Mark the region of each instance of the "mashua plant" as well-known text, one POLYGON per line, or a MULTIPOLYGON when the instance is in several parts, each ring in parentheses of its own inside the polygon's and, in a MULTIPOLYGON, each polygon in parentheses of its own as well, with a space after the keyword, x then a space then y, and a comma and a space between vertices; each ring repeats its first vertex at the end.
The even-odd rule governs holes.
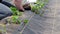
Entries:
POLYGON ((22 12, 18 11, 19 10, 15 7, 10 7, 11 10, 13 14, 11 18, 12 19, 7 19, 8 23, 19 24, 21 23, 21 20, 17 18, 19 18, 19 16, 22 16, 22 12))
POLYGON ((40 11, 45 5, 48 1, 49 0, 38 0, 33 4, 34 5, 30 4, 32 12, 36 12, 34 13, 42 15, 42 13, 40 13, 40 11))
POLYGON ((11 9, 14 16, 21 16, 22 14, 22 12, 21 11, 17 11, 19 10, 15 7, 10 7, 10 9, 11 9))
MULTIPOLYGON (((20 15, 21 17, 23 13, 21 11, 17 11, 19 10, 15 7, 10 7, 10 9, 11 9, 13 14, 11 18, 12 19, 8 19, 8 22, 15 24, 20 24, 22 22, 19 18, 20 15)), ((25 24, 29 22, 27 21, 29 20, 25 19, 23 21, 25 24)))

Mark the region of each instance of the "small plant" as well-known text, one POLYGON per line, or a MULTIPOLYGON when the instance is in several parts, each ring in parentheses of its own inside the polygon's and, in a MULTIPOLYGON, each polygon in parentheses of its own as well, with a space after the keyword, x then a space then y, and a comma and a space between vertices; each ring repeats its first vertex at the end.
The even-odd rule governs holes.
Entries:
MULTIPOLYGON (((44 2, 41 0, 37 0, 35 4, 34 5, 30 4, 32 12, 35 12, 35 14, 40 14, 40 10, 44 7, 46 2, 48 2, 48 0, 44 0, 44 2)), ((41 12, 41 14, 42 14, 42 13, 41 12)))
POLYGON ((25 19, 24 22, 25 24, 28 23, 29 20, 25 19))
POLYGON ((15 7, 10 7, 10 8, 12 11, 13 15, 21 16, 22 14, 22 12, 18 11, 19 10, 15 7))
POLYGON ((7 19, 7 22, 11 24, 11 23, 16 24, 20 24, 21 22, 21 20, 17 18, 20 16, 12 16, 12 17, 7 19))
POLYGON ((16 24, 18 17, 19 16, 12 16, 12 21, 15 25, 16 24))
POLYGON ((35 14, 40 14, 39 11, 35 11, 35 14))
POLYGON ((15 24, 20 24, 21 22, 21 20, 17 20, 17 23, 15 24))
POLYGON ((10 7, 10 8, 12 11, 13 15, 17 15, 17 9, 14 7, 10 7))
POLYGON ((11 9, 13 14, 11 18, 11 19, 6 20, 10 23, 10 22, 14 24, 20 24, 21 22, 22 21, 18 19, 20 15, 21 17, 22 13, 23 12, 17 11, 19 10, 15 7, 10 7, 10 9, 11 9))
POLYGON ((36 7, 31 5, 31 9, 33 13, 34 11, 35 13, 36 7))

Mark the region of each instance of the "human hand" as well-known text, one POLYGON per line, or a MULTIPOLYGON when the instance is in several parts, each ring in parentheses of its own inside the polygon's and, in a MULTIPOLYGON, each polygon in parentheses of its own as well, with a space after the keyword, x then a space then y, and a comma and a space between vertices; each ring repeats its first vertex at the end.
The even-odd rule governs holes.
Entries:
POLYGON ((15 0, 14 3, 18 10, 24 11, 23 5, 22 4, 22 0, 15 0))

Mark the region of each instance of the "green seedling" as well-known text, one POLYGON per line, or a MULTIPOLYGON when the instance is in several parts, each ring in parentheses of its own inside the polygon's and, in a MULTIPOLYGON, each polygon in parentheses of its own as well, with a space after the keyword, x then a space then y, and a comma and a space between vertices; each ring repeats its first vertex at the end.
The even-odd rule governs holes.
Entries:
POLYGON ((16 24, 18 17, 19 16, 12 16, 12 21, 15 25, 16 24))
POLYGON ((17 16, 22 16, 23 13, 18 11, 17 12, 17 16))
POLYGON ((10 7, 10 8, 12 11, 16 11, 17 9, 14 7, 10 7))
POLYGON ((21 22, 22 21, 17 18, 20 16, 13 16, 12 19, 13 24, 20 24, 21 22))
POLYGON ((39 11, 35 11, 35 14, 40 14, 40 12, 39 11))
POLYGON ((13 15, 17 15, 17 9, 14 7, 10 7, 10 8, 12 11, 13 15))
POLYGON ((22 15, 22 12, 18 11, 19 10, 15 7, 10 7, 10 8, 12 11, 13 15, 17 16, 15 15, 20 16, 22 15))
POLYGON ((35 13, 36 7, 31 5, 31 9, 33 13, 34 11, 35 13))
POLYGON ((22 12, 18 11, 19 10, 15 7, 10 7, 11 11, 12 9, 13 16, 12 14, 12 19, 11 19, 14 24, 20 24, 21 22, 22 21, 18 19, 20 15, 21 16, 22 16, 22 12))
POLYGON ((29 22, 28 21, 26 18, 24 21, 25 24, 29 22))
POLYGON ((21 22, 21 20, 17 20, 17 24, 20 24, 21 22))
POLYGON ((36 12, 34 13, 39 14, 40 12, 39 11, 44 7, 46 2, 48 2, 48 0, 44 0, 44 2, 41 0, 37 0, 37 1, 34 5, 30 4, 32 12, 36 12))

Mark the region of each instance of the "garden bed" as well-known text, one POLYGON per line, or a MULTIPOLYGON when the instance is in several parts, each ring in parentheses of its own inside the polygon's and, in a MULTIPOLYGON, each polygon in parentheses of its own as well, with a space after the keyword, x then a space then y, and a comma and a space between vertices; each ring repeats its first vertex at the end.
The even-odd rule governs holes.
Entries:
POLYGON ((39 14, 41 16, 44 13, 40 14, 41 10, 45 5, 44 5, 44 2, 42 2, 41 4, 39 4, 40 2, 38 1, 39 3, 36 4, 36 5, 33 6, 33 5, 31 6, 32 8, 31 9, 32 11, 25 11, 25 12, 22 12, 22 16, 21 13, 18 12, 16 12, 17 10, 14 8, 11 7, 11 9, 13 9, 13 15, 12 16, 10 16, 0 21, 0 24, 5 24, 6 30, 7 33, 11 33, 14 34, 15 32, 16 34, 23 32, 23 31, 28 24, 30 19, 31 20, 32 17, 36 14, 39 14), (19 23, 17 21, 19 21, 19 23), (39 8, 39 7, 41 7, 39 8), (19 16, 17 17, 17 16, 19 16), (14 17, 12 18, 12 17, 14 17), (15 18, 13 19, 13 18, 15 18), (19 19, 17 20, 17 19, 19 19), (15 21, 13 22, 13 21, 15 21), (16 14, 17 14, 17 15, 16 14), (17 19, 16 19, 17 18, 17 19))
POLYGON ((30 11, 25 11, 22 16, 19 17, 20 20, 22 20, 21 24, 12 24, 14 23, 8 24, 9 23, 6 24, 6 19, 13 17, 11 16, 10 16, 0 21, 1 24, 5 24, 8 26, 6 26, 7 32, 7 33, 11 32, 9 33, 16 33, 12 31, 16 31, 19 32, 25 27, 25 23, 24 25, 23 20, 25 19, 29 20, 32 15, 34 15, 34 13, 30 11))

